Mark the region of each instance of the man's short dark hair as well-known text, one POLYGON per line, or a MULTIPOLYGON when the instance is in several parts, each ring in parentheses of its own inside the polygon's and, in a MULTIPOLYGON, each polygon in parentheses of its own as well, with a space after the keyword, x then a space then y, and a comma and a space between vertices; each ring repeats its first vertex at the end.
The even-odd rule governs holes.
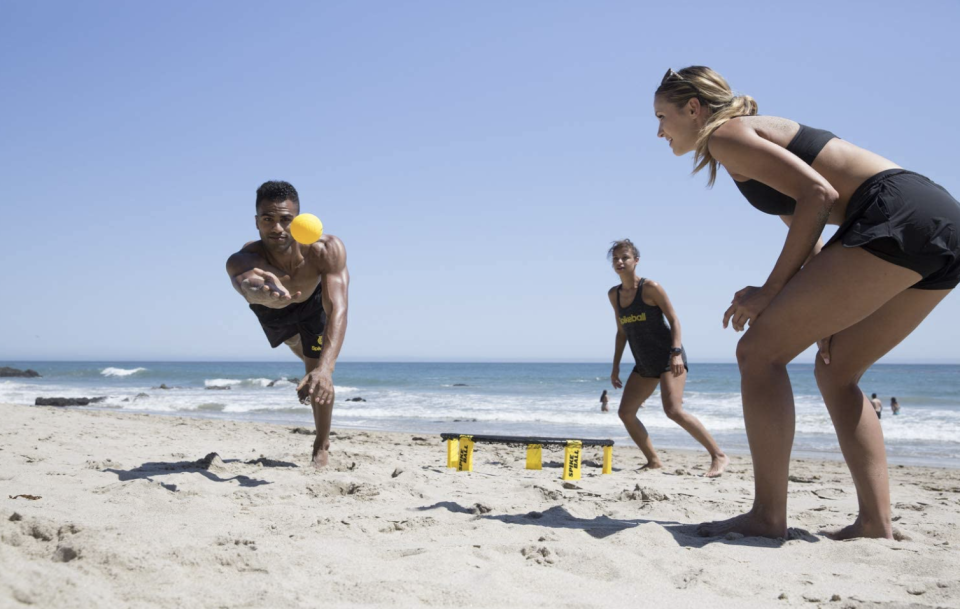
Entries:
POLYGON ((295 204, 299 213, 300 204, 298 194, 293 185, 285 181, 267 181, 260 186, 257 190, 256 203, 256 208, 258 212, 261 204, 268 203, 277 203, 289 200, 295 204))

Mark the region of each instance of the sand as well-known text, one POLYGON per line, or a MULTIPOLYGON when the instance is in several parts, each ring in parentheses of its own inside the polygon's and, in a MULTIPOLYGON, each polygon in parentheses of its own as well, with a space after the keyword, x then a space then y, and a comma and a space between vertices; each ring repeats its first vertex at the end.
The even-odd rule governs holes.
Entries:
POLYGON ((615 447, 613 475, 600 475, 600 449, 586 450, 583 480, 565 485, 561 479, 562 451, 544 451, 544 470, 525 470, 523 449, 478 445, 472 474, 445 468, 445 449, 438 436, 337 430, 327 471, 311 469, 308 454, 313 438, 285 426, 0 404, 0 607, 339 607, 362 606, 607 607, 658 605, 664 607, 960 607, 960 470, 891 467, 895 525, 906 539, 834 542, 818 532, 850 523, 856 511, 856 495, 842 461, 795 460, 792 469, 789 540, 703 538, 696 536, 696 523, 733 515, 749 507, 753 486, 749 457, 734 457, 726 474, 717 480, 701 477, 709 462, 704 452, 662 451, 663 471, 638 471, 642 458, 636 447, 615 447))

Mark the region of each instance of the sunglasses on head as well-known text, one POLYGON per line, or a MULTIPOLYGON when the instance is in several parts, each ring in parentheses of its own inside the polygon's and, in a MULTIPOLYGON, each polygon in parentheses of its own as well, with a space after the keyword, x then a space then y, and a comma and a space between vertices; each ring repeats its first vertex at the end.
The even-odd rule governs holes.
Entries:
POLYGON ((691 87, 696 93, 699 98, 699 90, 695 85, 671 68, 672 69, 668 69, 661 82, 661 86, 662 86, 672 81, 678 81, 691 87))

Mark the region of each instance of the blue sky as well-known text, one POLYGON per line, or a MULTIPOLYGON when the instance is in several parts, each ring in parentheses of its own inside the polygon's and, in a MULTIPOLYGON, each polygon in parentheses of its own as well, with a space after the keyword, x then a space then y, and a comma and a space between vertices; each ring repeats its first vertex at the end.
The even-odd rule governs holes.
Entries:
MULTIPOLYGON (((665 69, 703 63, 721 71, 734 88, 757 98, 761 111, 826 129, 927 176, 960 195, 957 160, 960 46, 956 41, 958 2, 894 2, 693 3, 680 10, 666 3, 613 2, 145 3, 7 2, 0 4, 0 173, 5 189, 0 255, 4 275, 0 309, 0 360, 289 359, 288 353, 270 350, 254 317, 230 285, 223 266, 228 255, 254 237, 254 191, 264 179, 289 179, 300 191, 303 211, 315 212, 347 246, 352 277, 349 328, 342 358, 353 360, 610 360, 615 328, 605 291, 617 281, 604 256, 610 240, 628 236, 641 246, 641 273, 664 284, 681 317, 691 361, 732 361, 738 334, 721 328, 721 316, 736 289, 763 282, 778 255, 786 230, 779 220, 752 210, 724 174, 711 192, 702 176, 690 178, 691 158, 676 158, 656 135, 651 96, 665 69)), ((953 294, 885 362, 960 362, 960 298, 953 294)))

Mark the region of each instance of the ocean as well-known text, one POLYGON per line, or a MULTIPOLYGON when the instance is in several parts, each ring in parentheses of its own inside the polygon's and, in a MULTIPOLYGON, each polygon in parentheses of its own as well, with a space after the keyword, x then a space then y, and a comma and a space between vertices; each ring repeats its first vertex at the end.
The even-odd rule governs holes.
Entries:
MULTIPOLYGON (((368 363, 340 362, 335 373, 336 400, 333 427, 435 434, 450 432, 475 434, 530 435, 569 438, 611 438, 618 444, 632 444, 616 414, 620 392, 610 388, 608 363, 368 363), (602 389, 610 390, 610 413, 601 413, 599 399, 602 389), (345 401, 358 396, 366 401, 345 401)), ((0 402, 32 405, 37 397, 107 397, 103 402, 83 408, 261 422, 313 427, 311 411, 298 403, 293 381, 303 375, 302 363, 223 362, 9 362, 0 365, 38 370, 42 378, 0 378, 0 402)), ((960 365, 875 365, 864 377, 860 386, 868 393, 876 392, 885 404, 882 422, 890 463, 960 468, 960 365), (903 408, 896 418, 889 410, 890 397, 895 395, 903 408)), ((742 417, 738 370, 735 364, 695 364, 691 363, 684 408, 698 417, 726 452, 749 453, 742 417)), ((793 455, 841 459, 833 427, 814 381, 812 364, 796 364, 789 367, 796 399, 797 421, 793 455)), ((657 392, 638 413, 657 448, 700 449, 700 445, 664 415, 657 392)))

